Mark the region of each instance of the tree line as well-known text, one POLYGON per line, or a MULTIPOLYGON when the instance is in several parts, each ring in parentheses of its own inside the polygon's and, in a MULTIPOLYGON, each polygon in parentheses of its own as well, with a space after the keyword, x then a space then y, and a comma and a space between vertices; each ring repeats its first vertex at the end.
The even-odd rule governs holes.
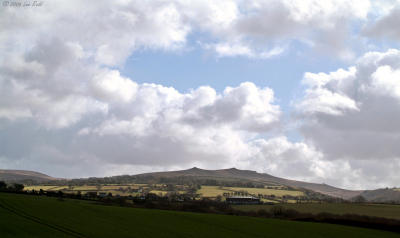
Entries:
POLYGON ((15 192, 22 192, 24 190, 24 186, 23 184, 15 183, 9 185, 3 181, 0 181, 0 191, 15 192))

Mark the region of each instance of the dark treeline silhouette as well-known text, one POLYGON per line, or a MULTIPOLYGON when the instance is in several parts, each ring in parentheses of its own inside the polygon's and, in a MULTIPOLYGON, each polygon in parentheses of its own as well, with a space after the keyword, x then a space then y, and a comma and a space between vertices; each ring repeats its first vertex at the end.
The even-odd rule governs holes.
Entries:
POLYGON ((12 183, 11 185, 4 182, 5 181, 0 181, 0 191, 7 192, 22 192, 24 189, 24 185, 19 183, 12 183))

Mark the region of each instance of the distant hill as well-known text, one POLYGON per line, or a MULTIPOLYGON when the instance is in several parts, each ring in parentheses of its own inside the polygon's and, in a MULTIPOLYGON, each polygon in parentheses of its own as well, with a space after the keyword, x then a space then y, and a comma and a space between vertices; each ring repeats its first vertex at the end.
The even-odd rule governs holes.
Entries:
POLYGON ((163 179, 168 178, 182 178, 203 179, 213 179, 221 181, 231 181, 254 182, 264 184, 272 184, 289 186, 295 188, 301 188, 311 190, 322 194, 345 199, 349 199, 361 194, 364 191, 360 190, 358 191, 341 189, 329 185, 323 184, 311 183, 293 180, 290 180, 277 177, 264 173, 257 173, 256 171, 246 170, 240 170, 235 168, 216 170, 203 170, 195 167, 187 170, 163 172, 148 173, 136 175, 133 176, 142 181, 149 181, 158 182, 163 179))
POLYGON ((142 183, 185 183, 189 184, 192 182, 203 184, 205 182, 215 181, 218 183, 235 183, 240 184, 251 183, 263 185, 282 185, 296 189, 303 189, 332 197, 341 198, 349 200, 360 195, 364 197, 367 201, 380 202, 388 202, 395 201, 400 202, 400 191, 393 189, 359 190, 348 190, 339 188, 325 184, 311 183, 300 181, 286 179, 277 177, 264 173, 259 173, 249 170, 240 170, 235 168, 215 170, 207 170, 194 167, 186 170, 160 172, 146 173, 134 175, 124 175, 100 178, 86 178, 69 180, 54 178, 42 173, 32 171, 18 170, 0 170, 0 180, 8 182, 35 183, 55 184, 59 185, 66 184, 113 184, 142 183))
POLYGON ((0 181, 11 182, 22 182, 29 181, 44 182, 46 181, 57 180, 57 178, 54 178, 42 173, 32 171, 20 170, 1 170, 0 168, 0 181))
POLYGON ((380 202, 385 202, 396 201, 396 202, 400 201, 400 191, 395 189, 394 189, 384 188, 386 189, 367 190, 361 193, 360 195, 364 197, 367 201, 380 202))

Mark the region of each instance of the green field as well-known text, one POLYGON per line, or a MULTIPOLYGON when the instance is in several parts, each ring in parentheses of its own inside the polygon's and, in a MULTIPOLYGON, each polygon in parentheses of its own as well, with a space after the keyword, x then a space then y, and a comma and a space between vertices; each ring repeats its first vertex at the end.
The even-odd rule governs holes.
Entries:
MULTIPOLYGON (((311 213, 315 214, 319 213, 324 212, 335 214, 354 214, 372 216, 382 217, 396 219, 400 219, 400 205, 380 204, 363 204, 341 203, 306 203, 304 204, 281 204, 277 205, 287 208, 294 209, 300 212, 305 213, 311 213)), ((233 207, 238 210, 249 211, 254 211, 262 209, 269 210, 276 205, 237 205, 233 207)))
POLYGON ((21 195, 0 193, 0 237, 4 238, 9 237, 105 237, 217 237, 317 237, 325 238, 334 237, 399 237, 398 234, 382 231, 337 225, 288 221, 282 220, 210 214, 205 214, 132 208, 98 205, 94 203, 79 200, 59 199, 40 196, 21 195))

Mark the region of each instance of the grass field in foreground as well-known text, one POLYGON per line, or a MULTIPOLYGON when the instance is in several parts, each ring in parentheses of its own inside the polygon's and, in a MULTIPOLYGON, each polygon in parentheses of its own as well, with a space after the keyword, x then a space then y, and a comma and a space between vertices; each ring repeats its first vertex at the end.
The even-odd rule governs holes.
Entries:
POLYGON ((55 198, 0 193, 0 237, 4 238, 9 237, 105 237, 217 237, 277 237, 281 238, 292 237, 319 237, 323 238, 338 237, 361 237, 365 238, 374 237, 399 237, 398 234, 382 231, 337 225, 288 221, 283 220, 208 214, 143 209, 109 206, 99 205, 85 201, 68 199, 61 201, 55 198))
MULTIPOLYGON (((400 205, 380 204, 363 204, 341 203, 310 203, 306 204, 280 204, 277 206, 282 206, 286 208, 294 209, 300 212, 318 214, 316 213, 326 212, 334 214, 354 214, 372 216, 383 217, 387 218, 400 219, 400 205)), ((268 210, 277 205, 236 205, 234 208, 239 210, 248 211, 256 211, 262 209, 268 210)))

